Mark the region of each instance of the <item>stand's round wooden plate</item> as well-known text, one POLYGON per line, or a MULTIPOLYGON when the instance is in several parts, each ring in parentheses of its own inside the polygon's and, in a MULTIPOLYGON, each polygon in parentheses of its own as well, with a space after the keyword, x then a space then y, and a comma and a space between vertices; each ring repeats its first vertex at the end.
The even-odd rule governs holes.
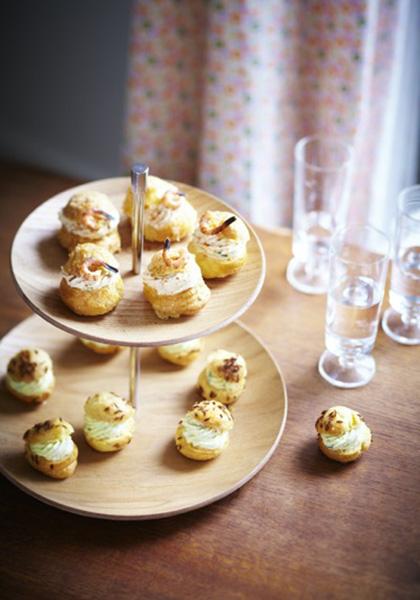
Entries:
POLYGON ((100 356, 85 348, 74 337, 52 327, 34 315, 24 321, 4 337, 0 345, 0 377, 4 377, 8 361, 13 354, 25 346, 40 346, 49 352, 54 362, 57 382, 53 396, 40 407, 28 407, 2 389, 0 395, 0 470, 8 478, 26 492, 47 503, 65 510, 88 516, 113 519, 146 519, 170 516, 204 506, 229 494, 247 482, 265 465, 278 444, 285 424, 287 408, 286 388, 281 373, 273 359, 261 343, 241 325, 234 323, 207 338, 204 351, 197 361, 184 370, 161 360, 154 348, 142 349, 141 386, 141 401, 136 434, 130 445, 120 452, 109 454, 96 453, 83 441, 83 403, 90 394, 102 390, 109 390, 127 396, 128 378, 128 352, 124 350, 112 357, 100 356), (195 462, 180 456, 175 447, 173 437, 178 421, 198 398, 194 386, 207 354, 218 347, 242 353, 248 363, 249 375, 246 389, 233 411, 235 422, 230 445, 218 459, 204 463, 195 462), (31 468, 24 459, 22 434, 37 422, 60 415, 75 427, 74 439, 79 448, 79 462, 76 472, 71 478, 61 481, 49 479, 31 468))
MULTIPOLYGON (((124 280, 125 292, 124 298, 113 312, 101 317, 80 317, 71 312, 61 301, 58 295, 58 286, 61 278, 60 269, 67 259, 67 252, 59 246, 56 235, 59 228, 58 213, 76 191, 94 189, 107 193, 120 211, 129 183, 129 178, 113 178, 88 183, 65 191, 45 202, 32 212, 22 224, 14 239, 11 255, 11 266, 18 288, 31 308, 52 324, 70 333, 92 339, 121 345, 142 346, 151 346, 178 342, 206 335, 231 322, 247 310, 257 296, 262 286, 265 274, 265 259, 260 242, 249 225, 251 237, 248 247, 248 261, 240 272, 224 280, 206 281, 212 292, 210 300, 204 309, 194 316, 165 321, 158 319, 141 292, 141 277, 132 275, 131 268, 130 228, 127 218, 120 227, 124 250, 117 255, 124 280)), ((177 183, 199 214, 209 209, 235 211, 210 194, 187 185, 177 183)), ((161 244, 146 243, 143 261, 143 268, 147 265, 153 252, 161 248, 161 244)))

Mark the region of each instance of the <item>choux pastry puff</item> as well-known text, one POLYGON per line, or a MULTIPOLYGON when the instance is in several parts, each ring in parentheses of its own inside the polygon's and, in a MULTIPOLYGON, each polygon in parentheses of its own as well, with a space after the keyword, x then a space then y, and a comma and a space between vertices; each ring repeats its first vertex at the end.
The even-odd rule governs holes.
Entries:
POLYGON ((101 392, 89 397, 85 403, 84 432, 85 438, 88 444, 94 449, 100 452, 114 452, 120 450, 126 446, 131 442, 135 428, 135 413, 134 408, 130 405, 121 397, 111 392, 101 392))
POLYGON ((78 449, 71 436, 74 431, 73 427, 67 422, 61 418, 56 418, 35 424, 32 428, 26 431, 23 437, 25 444, 25 456, 31 466, 46 475, 55 479, 64 479, 70 477, 74 472, 77 466, 78 449))
POLYGON ((246 384, 247 368, 245 359, 239 354, 220 349, 211 353, 207 359, 207 365, 201 372, 199 376, 197 385, 199 393, 204 399, 212 400, 216 400, 226 405, 229 405, 237 401, 244 389, 246 384))
POLYGON ((201 338, 197 338, 192 340, 176 344, 167 345, 158 347, 158 354, 165 360, 176 365, 185 367, 187 366, 196 360, 201 352, 203 347, 203 342, 201 338))
POLYGON ((200 270, 193 255, 184 248, 170 249, 170 241, 166 240, 164 249, 154 254, 143 276, 144 296, 150 303, 156 314, 160 319, 177 318, 183 315, 193 315, 203 308, 210 298, 211 293, 204 281, 200 270))
POLYGON ((91 242, 100 245, 113 253, 121 250, 121 242, 118 230, 118 226, 120 218, 118 211, 106 194, 92 190, 86 190, 74 194, 58 215, 62 225, 58 233, 58 240, 65 249, 71 250, 79 243, 91 242))
POLYGON ((359 458, 363 453, 369 449, 372 438, 371 431, 364 421, 360 414, 353 410, 344 406, 335 406, 327 410, 322 411, 321 415, 317 420, 315 425, 318 436, 318 441, 320 449, 327 457, 333 460, 344 463, 350 462, 359 458))
POLYGON ((117 261, 113 255, 106 249, 91 243, 77 245, 70 254, 68 260, 62 269, 62 278, 59 289, 60 296, 64 303, 75 313, 84 316, 93 316, 106 314, 115 308, 123 296, 124 288, 117 261))
POLYGON ((249 239, 249 233, 247 227, 239 218, 228 212, 220 211, 207 211, 201 216, 198 226, 194 232, 188 248, 195 256, 204 278, 223 278, 233 274, 240 270, 247 261, 247 243, 249 239))
POLYGON ((55 380, 52 361, 49 355, 43 350, 39 348, 24 348, 9 360, 5 382, 7 389, 16 397, 26 403, 30 403, 39 404, 46 400, 51 394, 55 384, 55 380))
POLYGON ((232 416, 229 410, 222 404, 216 401, 201 401, 193 406, 192 408, 179 423, 176 431, 175 440, 177 450, 186 457, 194 460, 203 461, 209 460, 218 456, 229 445, 229 436, 234 424, 232 416))
MULTIPOLYGON (((147 241, 156 242, 164 242, 167 238, 174 242, 181 240, 193 232, 197 221, 196 211, 187 200, 184 193, 179 190, 176 186, 157 177, 151 175, 147 177, 144 211, 144 236, 147 241)), ((132 205, 132 191, 130 186, 124 204, 124 211, 131 219, 132 205)))
POLYGON ((96 342, 96 341, 83 338, 79 338, 80 342, 86 347, 96 353, 106 355, 115 354, 123 348, 121 346, 113 345, 100 342, 96 342))

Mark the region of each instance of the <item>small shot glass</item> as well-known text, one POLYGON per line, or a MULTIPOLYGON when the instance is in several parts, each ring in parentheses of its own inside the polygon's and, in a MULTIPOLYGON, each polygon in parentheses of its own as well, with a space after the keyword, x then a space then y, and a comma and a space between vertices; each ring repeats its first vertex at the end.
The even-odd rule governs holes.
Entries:
POLYGON ((386 234, 370 226, 353 225, 336 231, 331 241, 329 257, 329 279, 327 303, 325 336, 326 350, 320 358, 318 368, 322 377, 332 385, 343 388, 354 388, 367 384, 374 376, 376 368, 374 359, 371 355, 377 335, 380 309, 383 298, 387 271, 390 244, 386 234))

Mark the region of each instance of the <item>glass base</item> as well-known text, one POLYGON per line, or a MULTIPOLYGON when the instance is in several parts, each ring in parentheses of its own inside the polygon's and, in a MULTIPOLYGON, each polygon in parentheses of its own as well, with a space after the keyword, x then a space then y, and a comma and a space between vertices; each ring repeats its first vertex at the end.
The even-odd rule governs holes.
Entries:
POLYGON ((375 361, 371 355, 362 355, 357 357, 357 360, 348 365, 341 361, 339 357, 332 353, 326 350, 320 358, 318 365, 319 372, 324 379, 331 384, 337 387, 344 388, 354 388, 363 386, 370 382, 376 371, 375 361))
POLYGON ((420 344, 420 328, 419 324, 407 324, 403 322, 401 314, 391 308, 388 308, 383 315, 382 323, 382 327, 385 333, 391 338, 399 343, 406 345, 416 345, 420 344))
POLYGON ((322 269, 314 273, 308 273, 304 263, 300 262, 296 258, 292 258, 289 263, 287 269, 286 277, 291 286, 301 292, 309 294, 326 294, 328 287, 328 267, 322 269))

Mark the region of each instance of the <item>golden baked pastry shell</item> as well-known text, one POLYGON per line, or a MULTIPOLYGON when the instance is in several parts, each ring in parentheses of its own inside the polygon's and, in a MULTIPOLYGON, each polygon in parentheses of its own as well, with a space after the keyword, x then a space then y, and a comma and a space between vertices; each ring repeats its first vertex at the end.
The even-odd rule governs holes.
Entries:
POLYGON ((145 298, 149 301, 157 316, 164 320, 170 318, 178 318, 182 316, 194 315, 205 306, 210 298, 211 292, 204 282, 193 288, 191 288, 177 294, 169 295, 161 295, 157 293, 155 289, 149 286, 145 282, 143 291, 145 298))
POLYGON ((186 440, 183 434, 184 430, 184 426, 181 423, 177 428, 175 438, 176 448, 182 455, 190 459, 198 461, 205 461, 213 459, 220 455, 224 449, 228 446, 229 440, 228 440, 223 448, 217 449, 207 449, 194 446, 186 440))
POLYGON ((82 243, 93 243, 105 248, 113 253, 119 252, 121 249, 121 240, 117 229, 100 238, 94 239, 88 239, 70 232, 63 226, 62 226, 57 235, 59 241, 63 248, 70 251, 74 249, 77 244, 82 243))
POLYGON ((66 459, 59 462, 50 461, 43 457, 34 454, 30 451, 28 443, 25 447, 25 457, 31 466, 42 473, 54 479, 65 479, 71 476, 74 472, 77 466, 78 450, 77 446, 73 443, 73 451, 66 459))
POLYGON ((224 278, 234 274, 240 270, 245 265, 247 258, 247 254, 245 249, 244 255, 233 261, 218 260, 201 252, 199 247, 192 240, 188 247, 189 251, 195 255, 196 261, 202 272, 203 277, 208 279, 219 278, 224 278))
POLYGON ((11 387, 8 382, 8 378, 6 376, 5 381, 5 386, 10 393, 15 397, 20 400, 28 404, 40 404, 46 400, 50 397, 55 385, 55 376, 50 386, 40 394, 36 395, 26 395, 18 392, 11 387))
POLYGON ((74 312, 79 315, 86 316, 94 316, 106 314, 113 310, 118 304, 123 297, 124 285, 121 277, 117 277, 111 284, 96 290, 87 291, 69 286, 67 282, 64 278, 61 280, 59 290, 60 296, 64 303, 74 312))
POLYGON ((206 400, 214 400, 220 402, 225 405, 230 405, 236 402, 245 388, 246 383, 246 379, 244 376, 240 381, 242 386, 239 392, 233 393, 227 390, 216 389, 209 384, 206 374, 206 368, 201 371, 198 379, 197 386, 198 391, 201 397, 206 400))

